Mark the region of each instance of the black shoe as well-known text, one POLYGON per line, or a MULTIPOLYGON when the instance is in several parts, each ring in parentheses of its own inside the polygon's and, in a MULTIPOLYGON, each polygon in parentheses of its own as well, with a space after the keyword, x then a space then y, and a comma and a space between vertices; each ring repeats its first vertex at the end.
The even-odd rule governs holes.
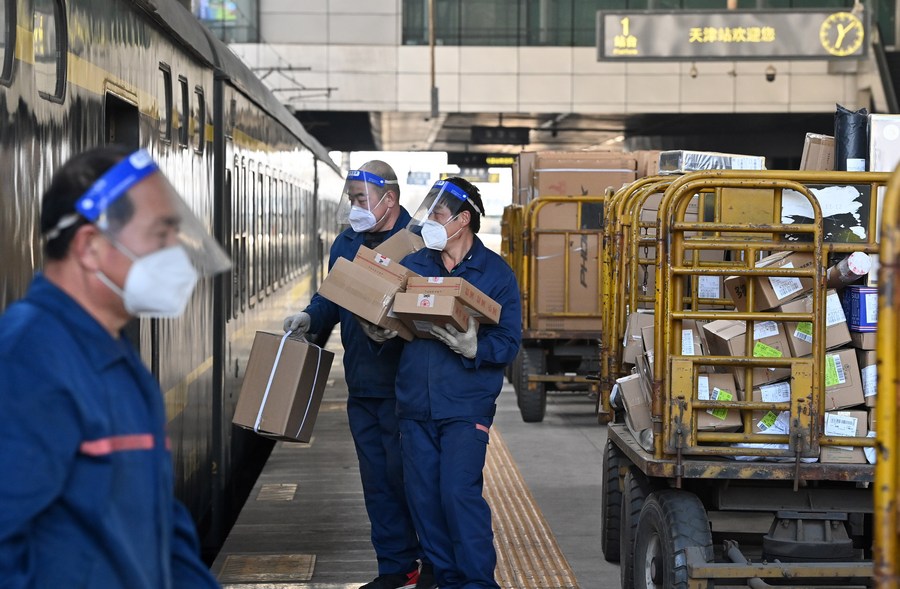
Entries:
POLYGON ((417 586, 417 582, 419 577, 419 571, 416 569, 408 573, 388 574, 380 575, 370 582, 360 587, 359 589, 411 589, 417 586))
POLYGON ((415 586, 415 589, 437 589, 437 587, 432 564, 423 562, 419 572, 418 580, 415 586))

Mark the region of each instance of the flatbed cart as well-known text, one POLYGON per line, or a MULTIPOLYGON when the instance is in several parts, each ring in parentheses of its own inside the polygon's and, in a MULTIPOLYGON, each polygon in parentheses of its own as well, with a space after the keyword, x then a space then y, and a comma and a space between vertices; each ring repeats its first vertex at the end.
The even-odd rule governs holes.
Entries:
POLYGON ((609 425, 604 464, 603 518, 605 558, 620 562, 623 588, 739 586, 764 587, 775 585, 806 586, 871 585, 872 491, 874 468, 867 464, 817 462, 822 449, 873 447, 874 439, 857 435, 843 437, 825 434, 826 329, 826 261, 830 254, 879 251, 875 238, 876 194, 887 183, 888 174, 835 172, 715 171, 689 173, 671 182, 664 193, 658 215, 654 341, 649 428, 637 433, 618 421, 609 425), (745 321, 744 350, 754 350, 754 333, 759 325, 790 322, 810 324, 813 354, 804 357, 693 355, 683 348, 685 322, 719 319, 745 321), (853 239, 845 241, 826 227, 812 185, 858 190, 861 202, 871 214, 853 239), (787 398, 776 401, 698 395, 700 379, 728 370, 741 374, 746 392, 777 368, 790 375, 787 398), (757 297, 764 296, 755 280, 807 281, 812 285, 810 312, 755 311, 757 297), (701 299, 696 282, 700 276, 737 276, 743 280, 747 311, 722 311, 718 299, 701 299), (813 258, 807 267, 756 267, 760 253, 801 252, 813 258), (701 420, 735 411, 740 431, 706 431, 701 420), (689 201, 697 196, 712 203, 709 221, 685 222, 689 201), (784 222, 785 204, 801 201, 810 214, 807 220, 784 222), (783 417, 784 433, 756 433, 768 415, 783 417), (704 262, 699 251, 723 251, 722 261, 704 262), (768 211, 769 222, 759 222, 760 211, 768 211))
POLYGON ((900 584, 900 521, 898 498, 900 494, 900 425, 896 414, 900 401, 900 321, 900 170, 894 170, 887 188, 882 210, 878 308, 878 325, 876 349, 878 401, 876 407, 877 462, 875 467, 874 526, 874 564, 876 587, 880 589, 896 589, 900 584))
POLYGON ((501 252, 516 274, 522 302, 523 325, 522 344, 518 356, 506 373, 514 387, 523 421, 540 422, 544 418, 548 391, 584 391, 598 399, 600 310, 599 305, 600 269, 604 196, 563 197, 541 196, 524 206, 512 205, 505 207, 502 223, 503 243, 501 252), (576 288, 584 293, 577 301, 574 296, 576 288))

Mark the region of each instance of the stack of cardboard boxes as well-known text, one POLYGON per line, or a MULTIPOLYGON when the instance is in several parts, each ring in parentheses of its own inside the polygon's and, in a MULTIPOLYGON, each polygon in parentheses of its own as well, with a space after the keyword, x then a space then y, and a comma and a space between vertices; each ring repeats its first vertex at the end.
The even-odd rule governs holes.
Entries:
MULTIPOLYGON (((877 288, 852 285, 839 290, 828 290, 825 299, 825 357, 822 363, 826 408, 824 436, 865 436, 874 431, 873 410, 877 393, 874 338, 877 321, 877 288)), ((746 353, 747 322, 727 319, 707 322, 701 326, 684 320, 680 354, 684 355, 749 356, 762 358, 807 357, 813 352, 813 324, 808 322, 763 321, 753 322, 752 351, 746 353)), ((713 368, 700 365, 697 381, 697 400, 750 400, 761 402, 789 402, 791 397, 790 369, 782 367, 757 367, 752 370, 753 388, 747 391, 746 368, 713 368)), ((812 279, 766 276, 756 277, 733 276, 725 279, 725 287, 740 312, 747 308, 748 280, 754 281, 754 310, 789 313, 812 313, 812 279)), ((635 365, 634 373, 617 382, 627 410, 646 412, 650 405, 652 368, 648 374, 645 367, 653 364, 653 314, 642 312, 629 316, 622 362, 635 365)), ((742 421, 738 411, 712 409, 698 416, 698 429, 702 431, 741 431, 742 421)), ((811 254, 798 252, 783 252, 758 260, 757 267, 782 268, 805 268, 813 263, 811 254)), ((865 463, 868 459, 862 448, 823 446, 819 458, 823 463, 865 463)), ((787 421, 774 411, 753 411, 754 432, 787 433, 777 429, 787 421)), ((628 417, 626 423, 637 427, 649 424, 649 414, 628 417)))

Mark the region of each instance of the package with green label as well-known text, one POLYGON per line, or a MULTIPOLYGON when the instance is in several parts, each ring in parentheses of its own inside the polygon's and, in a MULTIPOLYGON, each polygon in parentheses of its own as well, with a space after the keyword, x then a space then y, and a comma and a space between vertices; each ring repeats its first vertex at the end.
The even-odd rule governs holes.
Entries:
POLYGON ((826 352, 823 369, 826 400, 826 410, 829 411, 862 405, 865 401, 859 366, 855 349, 847 348, 826 352))
MULTIPOLYGON (((742 396, 735 385, 734 375, 725 373, 717 373, 713 374, 699 374, 697 381, 697 400, 712 400, 725 402, 742 400, 742 396)), ((742 426, 740 412, 735 409, 712 408, 695 410, 698 431, 738 431, 742 426)))
MULTIPOLYGON (((745 356, 746 325, 745 321, 727 320, 718 320, 702 325, 711 356, 745 356)), ((750 356, 760 358, 773 358, 792 357, 784 323, 771 321, 759 321, 754 323, 750 356)), ((753 369, 753 382, 754 386, 782 380, 790 377, 790 368, 769 368, 761 367, 753 369)), ((737 388, 741 391, 746 391, 744 369, 733 369, 737 388)))
MULTIPOLYGON (((824 320, 825 330, 825 349, 834 349, 850 343, 851 336, 839 295, 835 290, 828 290, 826 295, 825 316, 824 320)), ((813 326, 812 322, 785 322, 793 357, 802 357, 812 354, 813 326)), ((812 295, 807 296, 784 304, 779 307, 780 311, 786 313, 812 313, 812 295)))

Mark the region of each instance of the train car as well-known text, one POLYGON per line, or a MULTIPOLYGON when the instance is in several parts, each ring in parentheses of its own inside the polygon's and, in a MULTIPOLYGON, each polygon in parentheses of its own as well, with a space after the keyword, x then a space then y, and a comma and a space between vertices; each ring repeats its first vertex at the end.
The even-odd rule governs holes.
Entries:
POLYGON ((184 317, 175 320, 136 320, 127 330, 160 383, 165 396, 179 495, 201 525, 206 550, 216 550, 242 498, 239 490, 249 472, 252 478, 271 445, 251 432, 233 428, 231 420, 254 332, 258 329, 281 330, 281 309, 305 302, 321 280, 324 245, 336 235, 341 174, 324 149, 274 97, 251 71, 175 0, 0 0, 0 204, 0 310, 24 293, 34 272, 41 267, 40 198, 55 169, 72 155, 88 147, 109 142, 148 149, 200 219, 204 220, 234 261, 231 272, 200 282, 184 317))

